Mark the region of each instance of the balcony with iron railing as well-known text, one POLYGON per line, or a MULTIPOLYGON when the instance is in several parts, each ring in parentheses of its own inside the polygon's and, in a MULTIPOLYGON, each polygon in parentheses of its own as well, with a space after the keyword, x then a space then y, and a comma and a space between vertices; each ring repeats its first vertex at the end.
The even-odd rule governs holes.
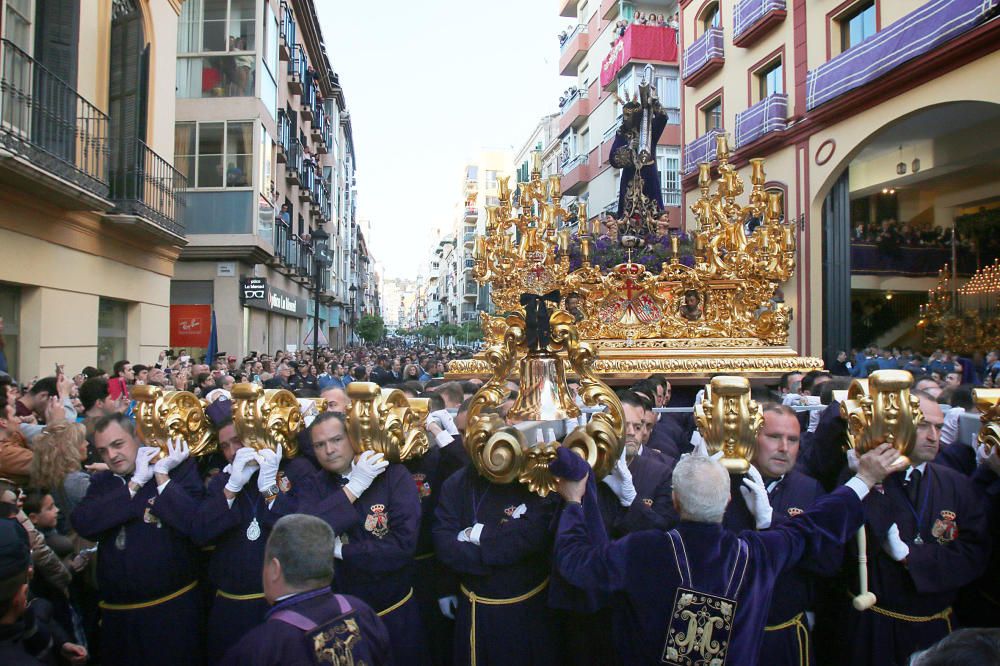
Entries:
POLYGON ((0 159, 0 167, 10 171, 11 180, 28 187, 45 187, 47 199, 57 195, 63 205, 76 209, 100 209, 108 207, 109 187, 109 158, 108 117, 70 86, 8 40, 2 40, 2 77, 0 81, 0 143, 13 157, 0 159))
POLYGON ((315 113, 317 94, 317 88, 312 79, 307 66, 307 70, 304 76, 303 89, 300 102, 301 106, 299 112, 300 116, 303 120, 313 122, 315 117, 315 113))
POLYGON ((311 126, 310 130, 311 136, 317 147, 317 152, 327 153, 327 149, 326 134, 329 130, 329 122, 324 105, 320 103, 315 106, 314 117, 311 122, 311 126))
POLYGON ((150 222, 172 235, 181 237, 185 236, 187 179, 167 161, 140 140, 134 139, 131 144, 123 146, 112 154, 110 176, 110 196, 115 205, 114 214, 134 217, 150 222))
POLYGON ((314 275, 314 253, 311 244, 305 240, 299 237, 299 241, 298 263, 296 267, 296 271, 299 277, 310 278, 314 275))
POLYGON ((807 73, 806 82, 806 108, 811 110, 850 91, 872 82, 905 63, 929 52, 992 19, 997 10, 997 2, 993 0, 930 0, 911 12, 807 73))
POLYGON ((474 220, 478 218, 478 208, 475 206, 465 206, 464 211, 464 220, 474 220))
POLYGON ((300 260, 299 256, 301 246, 300 237, 294 233, 290 233, 287 238, 285 246, 284 265, 292 271, 296 271, 300 260))
POLYGON ((683 80, 685 85, 692 86, 698 85, 722 67, 724 63, 724 39, 722 27, 710 27, 688 47, 683 56, 683 80))
POLYGON ((288 148, 285 167, 285 172, 286 182, 291 185, 300 185, 301 181, 303 165, 303 149, 301 144, 298 139, 293 139, 288 148))
POLYGON ((464 269, 467 271, 473 270, 475 267, 475 260, 470 258, 464 260, 464 269))
POLYGON ((678 32, 674 28, 666 26, 650 25, 643 25, 632 23, 627 26, 622 36, 616 39, 610 51, 602 62, 600 72, 600 83, 603 89, 609 91, 617 91, 619 73, 633 69, 630 65, 658 64, 665 65, 677 65, 679 56, 678 32))
POLYGON ((590 47, 591 41, 587 23, 579 23, 567 37, 560 47, 559 73, 564 76, 576 76, 583 61, 590 47))
POLYGON ((290 59, 292 46, 297 43, 296 36, 296 26, 292 10, 288 0, 281 0, 279 12, 280 16, 279 43, 279 59, 286 60, 290 59))
POLYGON ((468 232, 464 234, 464 245, 473 245, 476 238, 476 234, 468 232))
POLYGON ((290 147, 292 134, 290 121, 284 109, 279 109, 277 115, 277 129, 276 158, 279 163, 283 163, 286 161, 288 152, 290 147))
POLYGON ((720 128, 713 128, 684 147, 684 163, 683 172, 686 174, 695 171, 700 163, 712 163, 716 158, 716 152, 717 146, 716 137, 720 135, 725 134, 725 130, 720 128))
POLYGON ((471 299, 475 300, 478 296, 478 283, 470 279, 464 280, 464 288, 463 297, 467 299, 471 298, 471 299))
POLYGON ((562 168, 563 175, 562 179, 563 193, 564 196, 575 196, 580 193, 592 177, 590 166, 589 154, 581 153, 563 163, 562 168))
POLYGON ((568 98, 565 98, 560 108, 559 129, 560 135, 564 133, 567 129, 581 125, 590 116, 592 109, 591 100, 587 90, 579 88, 573 91, 568 98))
POLYGON ((305 51, 301 44, 294 44, 291 48, 288 62, 287 77, 287 83, 289 92, 294 95, 302 95, 304 86, 307 79, 307 61, 305 51))
POLYGON ((300 200, 308 202, 312 197, 312 191, 315 186, 316 174, 316 168, 314 163, 310 158, 303 161, 300 178, 299 187, 299 194, 300 200))
POLYGON ((276 260, 281 263, 286 263, 287 252, 289 239, 291 236, 291 228, 290 223, 279 216, 275 220, 274 228, 273 245, 276 260))
POLYGON ((747 109, 736 114, 735 137, 736 149, 742 148, 772 132, 784 130, 787 124, 788 104, 788 96, 784 94, 774 94, 766 97, 747 109))
POLYGON ((738 47, 750 47, 766 34, 770 29, 784 20, 787 14, 785 0, 741 0, 734 8, 734 19, 733 44, 738 47))

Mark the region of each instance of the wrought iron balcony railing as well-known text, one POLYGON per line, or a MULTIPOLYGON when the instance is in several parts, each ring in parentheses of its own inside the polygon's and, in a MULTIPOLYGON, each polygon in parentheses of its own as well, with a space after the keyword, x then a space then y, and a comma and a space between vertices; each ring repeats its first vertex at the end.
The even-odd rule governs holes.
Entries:
POLYGON ((102 198, 107 198, 109 193, 109 154, 108 117, 70 86, 5 38, 2 42, 2 77, 0 81, 0 104, 2 111, 0 118, 0 143, 11 152, 23 156, 34 164, 102 198))
POLYGON ((176 235, 183 236, 185 232, 186 195, 187 179, 169 163, 140 140, 134 139, 131 146, 123 146, 112 159, 110 195, 116 206, 116 212, 141 217, 176 235))

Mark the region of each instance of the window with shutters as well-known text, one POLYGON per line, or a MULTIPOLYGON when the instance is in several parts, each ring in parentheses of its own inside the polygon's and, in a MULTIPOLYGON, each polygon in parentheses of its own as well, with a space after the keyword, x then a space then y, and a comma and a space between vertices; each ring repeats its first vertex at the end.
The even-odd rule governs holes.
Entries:
POLYGON ((657 168, 660 177, 663 202, 665 206, 679 206, 681 197, 680 178, 680 151, 678 147, 657 146, 656 152, 657 168))
POLYGON ((189 187, 194 189, 249 188, 252 184, 253 144, 253 123, 248 121, 226 121, 222 122, 180 122, 175 125, 175 167, 187 178, 189 187))
MULTIPOLYGON (((257 18, 256 11, 256 0, 189 0, 183 4, 178 29, 177 90, 180 98, 255 96, 257 18)), ((277 32, 276 21, 265 23, 265 39, 271 38, 269 32, 274 34, 275 56, 277 32)), ((265 62, 269 56, 265 49, 265 62)))

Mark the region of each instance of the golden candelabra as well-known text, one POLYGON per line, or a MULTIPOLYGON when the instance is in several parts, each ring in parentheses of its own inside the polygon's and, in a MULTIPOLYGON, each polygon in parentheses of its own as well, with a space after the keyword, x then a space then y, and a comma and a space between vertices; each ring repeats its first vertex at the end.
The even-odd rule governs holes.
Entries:
POLYGON ((977 409, 981 414, 980 418, 981 426, 977 439, 978 443, 984 445, 988 453, 1000 444, 1000 389, 975 388, 973 392, 973 399, 977 409))
POLYGON ((390 462, 400 462, 421 456, 427 452, 429 444, 423 421, 427 413, 427 399, 421 400, 416 406, 412 405, 402 391, 393 389, 384 389, 374 382, 353 382, 346 388, 351 404, 347 417, 348 435, 356 453, 369 450, 383 453, 390 462))
POLYGON ((706 386, 703 401, 695 406, 695 423, 705 441, 709 453, 723 452, 720 462, 733 474, 746 473, 756 450, 758 432, 763 424, 762 408, 750 398, 750 383, 746 378, 738 376, 717 376, 706 386))
POLYGON ((217 438, 203 410, 203 402, 192 393, 185 391, 168 391, 156 386, 143 385, 132 387, 131 396, 136 402, 135 409, 135 420, 137 436, 148 446, 158 447, 161 451, 157 459, 165 456, 168 439, 181 438, 189 445, 192 456, 200 456, 214 452, 217 447, 217 438))
MULTIPOLYGON (((655 273, 631 259, 604 271, 596 263, 595 244, 600 234, 600 221, 589 221, 585 202, 578 205, 578 241, 582 265, 571 271, 568 211, 562 208, 559 176, 544 178, 534 169, 529 182, 520 184, 520 196, 515 208, 507 178, 499 181, 499 204, 487 207, 486 233, 476 238, 474 276, 480 283, 488 283, 498 316, 480 315, 487 345, 499 344, 508 328, 506 314, 525 314, 520 301, 522 293, 541 295, 558 290, 563 308, 574 312, 580 336, 601 352, 594 369, 605 378, 629 378, 657 372, 700 377, 718 373, 764 376, 795 370, 805 371, 822 367, 821 359, 799 357, 787 346, 791 311, 776 295, 779 286, 793 275, 795 264, 795 225, 784 220, 781 195, 765 192, 764 160, 751 160, 751 190, 746 205, 736 201, 744 192, 743 179, 730 163, 726 135, 717 140, 718 178, 713 178, 710 164, 699 165, 700 198, 691 208, 696 219, 693 267, 681 263, 676 238, 672 242, 673 256, 655 273), (760 222, 750 234, 746 228, 750 220, 760 222), (566 302, 568 296, 577 300, 571 309, 566 302)), ((484 376, 490 369, 482 354, 473 360, 452 362, 451 377, 484 376)))
POLYGON ((940 269, 936 286, 928 292, 928 302, 920 307, 918 327, 921 331, 924 351, 929 351, 940 348, 964 354, 970 354, 1000 347, 1000 308, 997 303, 1000 296, 1000 258, 995 263, 978 270, 964 286, 959 288, 947 263, 940 269))

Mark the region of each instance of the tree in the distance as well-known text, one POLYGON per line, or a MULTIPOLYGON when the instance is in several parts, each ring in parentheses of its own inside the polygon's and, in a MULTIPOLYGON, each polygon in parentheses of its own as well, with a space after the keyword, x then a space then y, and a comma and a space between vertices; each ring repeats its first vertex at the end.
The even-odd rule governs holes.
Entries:
POLYGON ((383 339, 385 332, 385 325, 381 316, 371 315, 363 315, 356 327, 356 332, 361 338, 367 342, 373 342, 383 339))

